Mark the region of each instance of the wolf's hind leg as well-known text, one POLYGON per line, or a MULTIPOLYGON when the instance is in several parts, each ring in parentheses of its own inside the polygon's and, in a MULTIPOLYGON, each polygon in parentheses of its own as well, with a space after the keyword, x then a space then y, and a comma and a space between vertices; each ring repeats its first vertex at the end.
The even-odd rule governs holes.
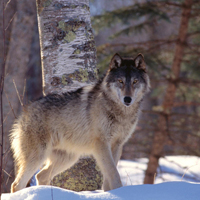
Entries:
POLYGON ((25 188, 28 182, 34 174, 41 166, 43 164, 43 160, 29 159, 26 162, 22 163, 18 166, 18 168, 15 180, 14 181, 11 186, 11 193, 15 192, 24 188, 25 188))
POLYGON ((71 153, 67 153, 66 151, 57 150, 53 150, 53 151, 50 156, 49 161, 50 162, 46 165, 44 167, 36 176, 37 184, 40 185, 49 185, 54 176, 71 167, 79 158, 79 156, 75 154, 71 153))

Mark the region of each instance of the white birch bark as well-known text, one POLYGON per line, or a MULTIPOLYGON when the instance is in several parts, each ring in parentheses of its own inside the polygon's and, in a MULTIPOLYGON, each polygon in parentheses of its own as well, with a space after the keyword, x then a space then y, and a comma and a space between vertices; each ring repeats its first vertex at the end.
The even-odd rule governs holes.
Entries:
POLYGON ((89 7, 89 0, 37 0, 38 10, 38 17, 42 63, 43 83, 43 90, 44 94, 54 92, 58 93, 74 89, 83 85, 86 83, 90 83, 96 79, 96 54, 95 47, 91 25, 89 7))
MULTIPOLYGON (((83 85, 93 82, 97 78, 96 63, 96 52, 90 20, 89 0, 36 0, 37 2, 38 19, 40 39, 43 82, 43 91, 44 95, 48 93, 60 93, 77 88, 83 85)), ((77 191, 86 190, 93 190, 100 189, 102 182, 102 176, 99 170, 97 170, 94 160, 88 159, 82 159, 81 161, 69 170, 62 173, 54 179, 53 184, 65 188, 77 191)))

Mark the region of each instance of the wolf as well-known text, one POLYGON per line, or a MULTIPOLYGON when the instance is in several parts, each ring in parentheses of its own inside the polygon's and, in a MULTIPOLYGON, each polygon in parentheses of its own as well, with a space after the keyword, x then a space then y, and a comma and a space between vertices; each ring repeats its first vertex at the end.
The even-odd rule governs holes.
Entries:
POLYGON ((91 155, 95 158, 100 169, 103 174, 103 189, 106 191, 118 188, 122 186, 119 174, 116 167, 121 155, 123 145, 129 138, 134 131, 137 124, 143 98, 145 94, 149 91, 150 83, 146 68, 143 55, 139 54, 134 58, 123 58, 119 54, 115 54, 111 60, 108 70, 104 77, 95 84, 77 89, 76 91, 59 94, 50 94, 36 101, 25 107, 21 115, 14 124, 10 134, 11 146, 15 162, 16 177, 11 186, 11 192, 17 191, 25 187, 28 181, 41 166, 44 166, 36 175, 37 185, 48 185, 54 176, 63 171, 69 168, 82 156, 91 155))

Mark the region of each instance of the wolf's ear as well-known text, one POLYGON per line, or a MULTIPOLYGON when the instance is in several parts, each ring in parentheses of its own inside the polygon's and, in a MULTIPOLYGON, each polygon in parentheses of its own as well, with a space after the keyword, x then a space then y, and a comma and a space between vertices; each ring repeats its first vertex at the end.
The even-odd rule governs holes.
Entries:
POLYGON ((146 71, 146 65, 144 61, 144 57, 140 52, 134 60, 135 60, 135 66, 139 69, 146 71))
POLYGON ((122 59, 120 55, 116 53, 111 60, 110 64, 109 68, 110 66, 110 69, 112 69, 120 67, 121 63, 122 63, 122 59))

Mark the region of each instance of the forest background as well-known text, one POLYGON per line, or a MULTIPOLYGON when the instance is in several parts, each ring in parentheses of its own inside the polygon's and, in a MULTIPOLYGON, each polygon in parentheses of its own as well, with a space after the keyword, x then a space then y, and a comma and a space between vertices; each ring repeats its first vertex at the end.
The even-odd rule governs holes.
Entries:
MULTIPOLYGON (((200 2, 197 0, 154 0, 150 1, 140 0, 112 0, 108 1, 104 0, 90 0, 90 9, 93 28, 97 50, 97 60, 100 77, 104 73, 108 66, 111 58, 116 52, 123 56, 136 56, 139 52, 144 55, 151 81, 151 91, 145 98, 139 123, 136 131, 124 148, 122 159, 126 159, 133 160, 137 158, 148 157, 149 161, 144 183, 152 183, 159 163, 159 158, 168 155, 193 155, 200 156, 200 130, 199 126, 200 120, 200 94, 199 90, 200 82, 200 2)), ((22 0, 14 1, 5 1, 5 56, 3 52, 3 37, 0 37, 0 66, 2 66, 6 57, 6 68, 4 92, 4 116, 5 148, 3 158, 3 168, 6 175, 4 182, 6 185, 5 190, 9 191, 9 184, 13 179, 13 163, 9 145, 8 134, 14 120, 20 112, 22 105, 34 100, 42 96, 42 82, 38 28, 35 1, 29 1, 29 7, 24 6, 22 0), (19 89, 22 93, 16 94, 19 89), (19 85, 23 86, 21 91, 19 85), (17 68, 14 66, 21 66, 17 68)), ((2 28, 2 20, 0 22, 0 35, 3 35, 2 28)), ((2 19, 2 6, 1 7, 0 14, 2 19)), ((0 73, 2 75, 2 67, 0 73)))

